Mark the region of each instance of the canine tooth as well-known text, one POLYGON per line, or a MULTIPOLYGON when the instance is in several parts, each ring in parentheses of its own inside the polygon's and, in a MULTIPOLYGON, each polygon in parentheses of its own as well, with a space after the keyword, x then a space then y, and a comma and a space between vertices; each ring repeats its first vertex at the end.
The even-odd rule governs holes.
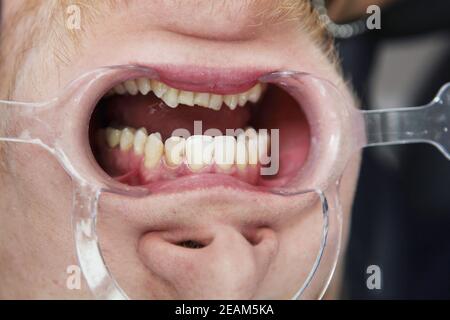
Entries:
POLYGON ((214 161, 218 167, 224 170, 230 169, 234 163, 235 158, 236 146, 236 139, 232 136, 215 136, 214 139, 214 161))
POLYGON ((249 93, 248 100, 252 102, 252 103, 256 103, 260 99, 263 89, 262 85, 258 83, 253 88, 249 90, 249 93))
POLYGON ((151 91, 151 84, 149 79, 143 78, 139 78, 137 81, 138 88, 141 94, 146 95, 151 91))
POLYGON ((250 127, 246 129, 245 134, 247 138, 247 142, 248 160, 248 164, 252 165, 256 165, 258 162, 258 135, 255 129, 254 129, 250 127))
POLYGON ((238 169, 243 170, 246 168, 248 162, 247 145, 247 138, 245 134, 246 133, 242 133, 237 136, 236 149, 236 155, 235 159, 236 165, 238 169))
POLYGON ((194 93, 190 91, 180 91, 178 97, 178 101, 181 105, 182 104, 190 106, 194 106, 194 93))
POLYGON ((168 89, 169 89, 168 86, 161 82, 155 80, 151 80, 151 86, 154 93, 158 98, 161 98, 168 89))
POLYGON ((106 130, 106 139, 107 143, 110 148, 113 148, 119 145, 121 136, 121 132, 120 130, 109 127, 106 130))
POLYGON ((134 153, 135 153, 138 155, 142 155, 144 152, 145 145, 147 140, 147 136, 148 134, 146 129, 144 128, 140 128, 136 133, 134 139, 134 146, 133 144, 134 149, 134 153))
POLYGON ((189 137, 186 141, 186 159, 189 167, 193 172, 199 171, 207 165, 211 164, 213 156, 214 148, 214 141, 213 137, 209 136, 201 135, 194 135, 189 137))
POLYGON ((239 106, 243 107, 247 103, 249 94, 250 93, 247 92, 239 94, 238 98, 238 102, 239 106))
POLYGON ((225 94, 224 99, 225 104, 227 104, 231 110, 232 110, 236 109, 238 102, 238 95, 226 95, 225 94))
POLYGON ((194 96, 194 104, 199 106, 208 107, 209 102, 210 98, 210 94, 208 93, 195 93, 194 96))
POLYGON ((124 85, 127 91, 132 95, 136 95, 138 92, 139 91, 136 83, 134 80, 129 80, 125 81, 124 85))
POLYGON ((170 166, 177 166, 181 164, 182 163, 185 152, 185 148, 186 140, 183 138, 174 136, 169 138, 165 141, 165 157, 166 163, 170 166))
POLYGON ((120 141, 120 149, 123 151, 127 151, 133 146, 134 138, 134 130, 131 128, 126 128, 122 130, 120 141))
POLYGON ((223 102, 223 96, 215 94, 211 94, 209 102, 209 108, 210 108, 217 111, 220 110, 223 102))
POLYGON ((179 90, 173 88, 169 88, 164 94, 161 98, 165 103, 167 105, 172 108, 176 108, 178 105, 178 98, 179 90))
POLYGON ((126 93, 127 91, 123 84, 119 84, 114 87, 114 90, 117 94, 122 95, 126 93))
POLYGON ((157 165, 161 158, 163 154, 164 148, 164 146, 162 142, 161 135, 158 133, 153 133, 148 136, 148 137, 145 144, 145 154, 144 163, 145 167, 150 169, 155 167, 157 165))

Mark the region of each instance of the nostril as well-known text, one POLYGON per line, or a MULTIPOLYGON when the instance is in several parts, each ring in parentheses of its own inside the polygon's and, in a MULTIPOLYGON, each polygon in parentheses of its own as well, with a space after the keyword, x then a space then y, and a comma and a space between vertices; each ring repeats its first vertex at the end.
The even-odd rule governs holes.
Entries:
POLYGON ((184 240, 186 241, 182 241, 175 244, 177 245, 185 248, 194 249, 200 249, 205 247, 206 245, 194 240, 184 240))

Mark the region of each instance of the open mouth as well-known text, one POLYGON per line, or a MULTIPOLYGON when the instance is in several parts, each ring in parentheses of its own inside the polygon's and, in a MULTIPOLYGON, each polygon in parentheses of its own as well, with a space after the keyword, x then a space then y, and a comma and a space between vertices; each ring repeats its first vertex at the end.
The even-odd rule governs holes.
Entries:
POLYGON ((196 87, 194 91, 184 90, 174 82, 169 83, 147 78, 135 78, 115 85, 98 101, 90 121, 90 142, 93 153, 100 167, 110 176, 124 184, 144 187, 153 192, 185 188, 208 187, 220 185, 260 190, 269 187, 279 187, 285 184, 298 173, 306 161, 310 146, 310 129, 306 116, 298 102, 279 86, 253 81, 235 88, 219 89, 206 85, 204 89, 196 87))

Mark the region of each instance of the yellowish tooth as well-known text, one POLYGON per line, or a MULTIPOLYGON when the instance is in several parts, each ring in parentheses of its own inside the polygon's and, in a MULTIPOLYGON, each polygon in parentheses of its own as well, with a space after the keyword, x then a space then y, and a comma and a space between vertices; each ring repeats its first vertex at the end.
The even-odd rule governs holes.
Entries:
POLYGON ((214 150, 214 141, 213 137, 204 135, 194 135, 189 137, 186 141, 186 160, 189 167, 192 171, 197 172, 204 168, 206 166, 212 163, 214 150))
POLYGON ((247 92, 239 94, 238 98, 238 102, 239 106, 243 107, 247 103, 249 94, 250 93, 247 92))
POLYGON ((119 145, 120 142, 121 132, 120 130, 109 127, 105 130, 106 138, 107 143, 110 148, 113 148, 119 145))
POLYGON ((180 91, 178 97, 178 101, 181 105, 182 104, 190 106, 194 106, 194 93, 189 91, 180 91))
POLYGON ((168 89, 168 86, 163 83, 156 80, 151 80, 151 86, 154 93, 158 98, 161 98, 168 89))
POLYGON ((255 129, 250 127, 245 130, 245 134, 247 138, 247 144, 248 160, 248 164, 252 165, 256 165, 258 162, 258 135, 255 129))
POLYGON ((252 103, 256 103, 260 99, 263 89, 262 85, 258 83, 251 89, 250 89, 249 93, 248 100, 252 102, 252 103))
POLYGON ((223 101, 223 95, 211 94, 209 102, 209 108, 210 108, 214 110, 219 111, 221 108, 223 101))
POLYGON ((178 166, 182 163, 185 153, 185 148, 186 140, 183 138, 174 136, 169 138, 165 141, 165 160, 168 166, 178 166))
POLYGON ((199 106, 208 107, 210 96, 210 94, 208 93, 195 93, 194 96, 194 104, 199 106))
POLYGON ((119 84, 115 86, 114 89, 115 92, 120 95, 124 95, 127 91, 123 84, 119 84))
POLYGON ((146 168, 151 169, 157 166, 160 161, 164 151, 164 146, 161 137, 160 133, 152 133, 147 137, 144 149, 145 155, 144 160, 144 164, 146 168))
POLYGON ((128 80, 126 81, 125 81, 124 85, 126 89, 131 95, 136 95, 139 91, 136 82, 133 80, 128 80))
POLYGON ((248 162, 247 142, 247 138, 245 134, 243 133, 242 133, 237 136, 236 149, 236 154, 235 161, 236 165, 239 170, 245 170, 246 167, 248 162))
POLYGON ((131 128, 126 128, 122 130, 120 141, 120 149, 123 151, 127 151, 133 146, 134 138, 134 130, 131 128))
POLYGON ((144 128, 140 128, 136 133, 134 139, 134 146, 133 144, 134 149, 134 153, 138 155, 142 155, 144 152, 144 150, 148 134, 146 129, 144 128))
POLYGON ((235 110, 237 106, 238 102, 238 95, 226 95, 225 94, 224 99, 225 104, 227 104, 231 110, 235 110))
POLYGON ((232 136, 215 136, 214 139, 214 161, 218 167, 226 171, 230 169, 234 163, 235 158, 236 146, 236 139, 232 136))
POLYGON ((137 81, 138 88, 141 94, 143 95, 147 95, 151 90, 151 84, 149 79, 143 78, 139 78, 137 81))
POLYGON ((164 94, 161 98, 165 103, 167 105, 172 108, 176 108, 178 105, 178 98, 179 90, 173 88, 169 88, 164 94))

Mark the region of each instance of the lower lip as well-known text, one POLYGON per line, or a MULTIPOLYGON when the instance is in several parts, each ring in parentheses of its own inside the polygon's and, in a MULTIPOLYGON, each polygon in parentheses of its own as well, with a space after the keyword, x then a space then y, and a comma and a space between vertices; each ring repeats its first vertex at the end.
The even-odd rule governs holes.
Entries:
POLYGON ((238 189, 246 191, 259 192, 265 192, 267 188, 254 186, 228 175, 222 174, 214 174, 206 173, 204 174, 199 174, 180 177, 176 179, 151 183, 145 187, 152 193, 164 193, 181 192, 203 189, 209 189, 215 187, 220 187, 238 189))

